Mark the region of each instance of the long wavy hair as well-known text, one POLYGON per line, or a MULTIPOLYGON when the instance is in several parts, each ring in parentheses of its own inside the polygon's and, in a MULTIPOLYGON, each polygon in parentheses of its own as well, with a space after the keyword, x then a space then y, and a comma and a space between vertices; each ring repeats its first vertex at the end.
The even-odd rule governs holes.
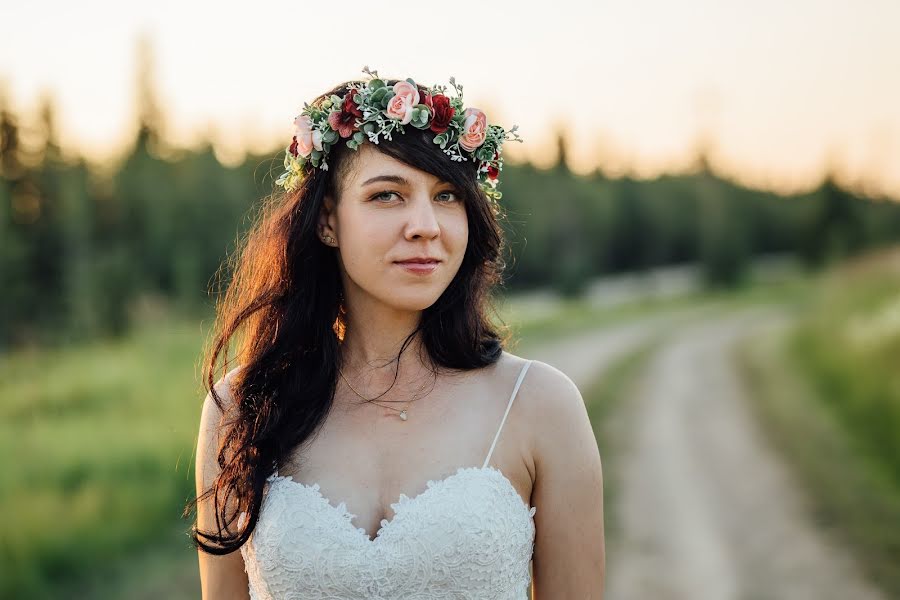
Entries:
MULTIPOLYGON (((317 234, 318 219, 326 194, 339 201, 342 177, 355 159, 355 153, 340 142, 330 150, 328 171, 312 168, 294 192, 277 191, 265 198, 247 234, 219 269, 220 287, 231 272, 225 293, 218 296, 215 323, 203 355, 204 385, 224 415, 217 458, 220 471, 210 488, 188 503, 182 516, 188 517, 196 504, 212 495, 217 529, 202 532, 195 521, 189 534, 196 548, 214 555, 228 554, 246 543, 258 521, 266 479, 287 461, 292 451, 316 432, 332 407, 341 357, 340 345, 348 324, 336 250, 322 243, 317 234), (234 343, 234 361, 241 367, 228 375, 229 411, 216 389, 217 366, 221 359, 223 379, 230 367, 229 348, 234 343)), ((459 190, 467 215, 469 230, 466 252, 458 272, 438 300, 424 310, 418 326, 406 339, 396 359, 417 332, 421 336, 426 366, 465 370, 483 367, 497 362, 510 337, 509 327, 488 320, 489 309, 496 314, 491 291, 502 282, 506 247, 498 220, 503 212, 478 186, 474 161, 452 162, 433 141, 434 133, 406 126, 406 132, 374 146, 387 155, 451 183, 459 190)), ((316 106, 332 94, 345 95, 349 81, 316 98, 316 106)))

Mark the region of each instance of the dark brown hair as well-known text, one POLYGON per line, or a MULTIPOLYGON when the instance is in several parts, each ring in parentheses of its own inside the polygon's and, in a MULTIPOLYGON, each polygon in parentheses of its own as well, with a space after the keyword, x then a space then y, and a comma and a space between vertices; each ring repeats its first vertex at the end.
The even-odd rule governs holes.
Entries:
MULTIPOLYGON (((342 286, 335 249, 322 243, 317 234, 318 219, 326 194, 338 200, 342 176, 355 158, 342 139, 329 151, 329 170, 310 168, 299 188, 291 192, 277 191, 265 199, 253 224, 236 251, 221 267, 232 274, 224 295, 217 300, 216 321, 203 360, 204 384, 225 418, 216 460, 221 470, 211 487, 185 506, 184 517, 201 501, 213 495, 217 531, 200 531, 195 521, 189 534, 196 548, 211 554, 227 554, 243 546, 257 524, 266 480, 324 421, 332 405, 341 357, 340 346, 346 326, 342 286), (234 362, 241 366, 227 379, 232 402, 229 411, 215 388, 217 365, 222 358, 222 373, 229 371, 228 348, 236 339, 234 362), (248 517, 240 528, 230 528, 241 511, 248 517)), ((432 369, 436 366, 464 370, 483 367, 497 362, 509 337, 508 327, 493 324, 488 317, 494 287, 502 283, 505 244, 498 221, 501 211, 478 186, 474 161, 452 162, 433 141, 434 133, 407 125, 405 131, 375 145, 379 151, 452 184, 460 193, 466 210, 469 234, 466 252, 457 274, 436 302, 424 310, 418 327, 404 342, 403 349, 418 332, 432 369)), ((349 89, 347 82, 316 98, 315 105, 334 94, 342 97, 349 89)))

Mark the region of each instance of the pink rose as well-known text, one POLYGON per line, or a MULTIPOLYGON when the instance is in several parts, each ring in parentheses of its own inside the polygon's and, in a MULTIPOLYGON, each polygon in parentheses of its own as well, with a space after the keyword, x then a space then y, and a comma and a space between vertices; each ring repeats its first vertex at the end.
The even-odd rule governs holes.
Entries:
POLYGON ((322 150, 322 133, 318 130, 313 130, 313 125, 312 121, 308 115, 301 115, 294 119, 295 131, 295 150, 301 155, 308 158, 313 148, 320 151, 322 150))
POLYGON ((420 103, 420 95, 416 86, 404 80, 394 84, 393 91, 397 96, 405 97, 410 105, 414 106, 420 103))
POLYGON ((420 102, 420 95, 418 89, 407 81, 398 81, 392 88, 395 95, 391 98, 384 113, 391 119, 399 120, 401 124, 405 125, 411 121, 413 108, 420 102))
POLYGON ((406 98, 401 96, 393 96, 384 112, 389 118, 397 120, 402 124, 408 124, 412 118, 412 106, 410 106, 406 98))
POLYGON ((459 145, 470 153, 484 143, 486 137, 487 123, 486 116, 484 112, 476 108, 467 108, 464 114, 465 119, 462 133, 459 140, 459 145))

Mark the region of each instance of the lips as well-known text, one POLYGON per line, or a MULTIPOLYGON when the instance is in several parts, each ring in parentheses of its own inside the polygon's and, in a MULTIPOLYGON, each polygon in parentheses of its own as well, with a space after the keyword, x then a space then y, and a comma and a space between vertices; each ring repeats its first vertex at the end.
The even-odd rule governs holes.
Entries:
POLYGON ((435 264, 441 262, 441 261, 437 259, 423 258, 413 258, 415 259, 410 259, 402 261, 395 261, 396 263, 401 264, 435 264))

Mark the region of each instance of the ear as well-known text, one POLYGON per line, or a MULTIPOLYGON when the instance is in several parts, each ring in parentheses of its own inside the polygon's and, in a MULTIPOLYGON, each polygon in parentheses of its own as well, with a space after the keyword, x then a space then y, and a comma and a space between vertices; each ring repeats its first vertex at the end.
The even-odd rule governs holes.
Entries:
POLYGON ((317 231, 320 239, 327 245, 333 246, 337 246, 337 219, 336 206, 334 200, 329 194, 324 197, 323 205, 319 214, 317 231), (327 239, 329 235, 331 239, 327 239))

